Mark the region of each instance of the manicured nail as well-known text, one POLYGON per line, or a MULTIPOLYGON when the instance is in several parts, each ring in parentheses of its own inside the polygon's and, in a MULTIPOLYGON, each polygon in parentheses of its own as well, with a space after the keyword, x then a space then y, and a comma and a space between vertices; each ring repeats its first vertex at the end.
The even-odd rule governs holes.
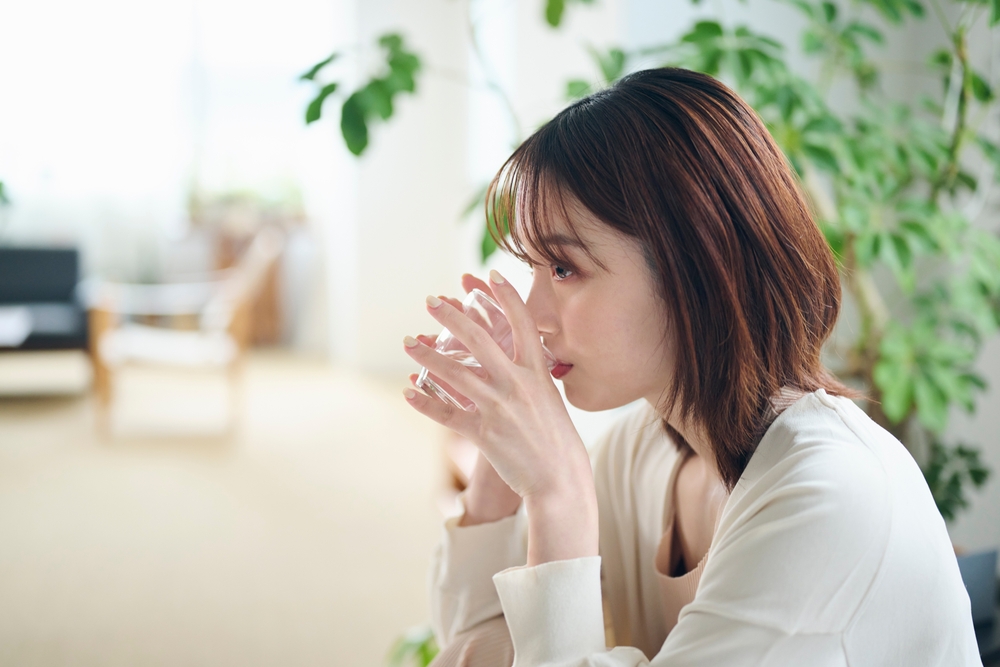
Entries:
POLYGON ((427 304, 432 308, 436 308, 443 304, 441 300, 434 296, 428 296, 426 300, 427 304))
POLYGON ((403 340, 405 346, 409 348, 414 348, 420 343, 416 339, 410 336, 405 336, 403 340))
POLYGON ((495 270, 490 270, 490 279, 492 283, 498 284, 502 284, 505 282, 502 276, 495 270))
POLYGON ((405 398, 409 400, 412 399, 416 396, 416 391, 410 388, 404 388, 403 391, 405 398))

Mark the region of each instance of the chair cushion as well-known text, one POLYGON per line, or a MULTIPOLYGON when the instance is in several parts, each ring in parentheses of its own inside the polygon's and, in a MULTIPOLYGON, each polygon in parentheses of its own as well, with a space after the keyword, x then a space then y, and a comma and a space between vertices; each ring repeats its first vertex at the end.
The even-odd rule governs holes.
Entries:
POLYGON ((132 361, 175 366, 200 367, 222 367, 233 361, 237 353, 237 346, 230 336, 224 332, 182 331, 129 323, 105 334, 100 341, 99 350, 102 360, 110 366, 119 365, 132 361))

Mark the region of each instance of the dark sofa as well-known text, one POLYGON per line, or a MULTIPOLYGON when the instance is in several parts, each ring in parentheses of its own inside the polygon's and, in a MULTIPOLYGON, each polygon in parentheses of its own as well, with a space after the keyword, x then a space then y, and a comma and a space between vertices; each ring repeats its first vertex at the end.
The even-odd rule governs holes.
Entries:
POLYGON ((0 307, 22 306, 30 312, 31 332, 17 348, 0 348, 23 350, 87 349, 87 319, 85 310, 77 297, 77 288, 80 278, 79 251, 73 248, 0 247, 0 307))

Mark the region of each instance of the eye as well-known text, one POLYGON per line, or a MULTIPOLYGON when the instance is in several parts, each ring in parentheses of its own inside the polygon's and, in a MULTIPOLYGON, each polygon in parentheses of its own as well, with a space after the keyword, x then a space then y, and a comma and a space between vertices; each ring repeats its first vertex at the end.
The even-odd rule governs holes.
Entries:
POLYGON ((552 267, 552 272, 557 281, 562 281, 574 274, 572 270, 562 266, 557 265, 552 267))

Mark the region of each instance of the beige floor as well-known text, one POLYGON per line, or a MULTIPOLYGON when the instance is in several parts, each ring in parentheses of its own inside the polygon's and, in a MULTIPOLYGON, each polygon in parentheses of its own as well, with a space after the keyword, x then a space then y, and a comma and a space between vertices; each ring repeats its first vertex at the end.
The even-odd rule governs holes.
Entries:
MULTIPOLYGON (((292 665, 379 666, 395 636, 428 618, 424 575, 440 522, 435 496, 439 488, 441 431, 406 406, 396 386, 336 372, 317 362, 270 354, 253 356, 246 370, 239 431, 232 437, 131 436, 107 440, 96 436, 90 399, 0 399, 0 665, 240 665, 292 665)), ((175 410, 206 384, 196 378, 171 384, 150 377, 129 389, 135 423, 156 415, 158 407, 175 409, 170 421, 181 427, 188 416, 198 421, 197 409, 175 410)), ((211 406, 211 400, 195 399, 195 405, 211 406)))

